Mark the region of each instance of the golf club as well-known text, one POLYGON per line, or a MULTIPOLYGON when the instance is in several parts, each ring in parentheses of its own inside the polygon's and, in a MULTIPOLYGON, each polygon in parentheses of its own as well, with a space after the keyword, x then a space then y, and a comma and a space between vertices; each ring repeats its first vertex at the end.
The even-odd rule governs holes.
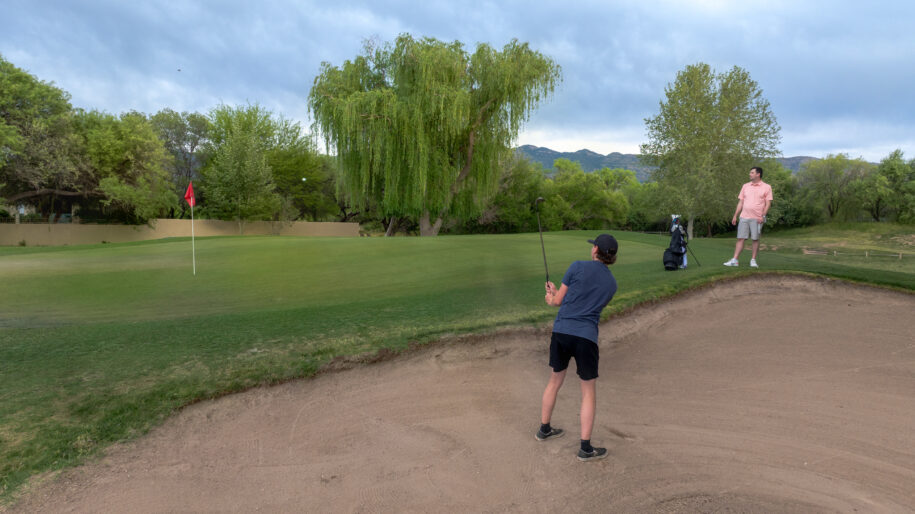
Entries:
POLYGON ((549 282, 549 275, 545 253, 545 249, 543 241, 542 232, 542 227, 540 222, 540 218, 539 214, 540 210, 540 204, 544 201, 544 197, 538 197, 535 201, 536 212, 537 216, 538 224, 538 232, 539 232, 544 264, 546 275, 546 282, 549 282))

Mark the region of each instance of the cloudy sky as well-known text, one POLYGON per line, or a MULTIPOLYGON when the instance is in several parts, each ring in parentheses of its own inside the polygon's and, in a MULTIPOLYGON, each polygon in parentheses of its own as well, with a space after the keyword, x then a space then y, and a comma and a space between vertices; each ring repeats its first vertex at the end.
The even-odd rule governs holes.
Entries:
POLYGON ((746 69, 762 89, 782 129, 782 153, 786 156, 844 153, 876 162, 898 147, 911 159, 915 152, 915 3, 905 0, 890 2, 743 0, 553 2, 539 1, 478 2, 381 0, 369 1, 262 0, 258 1, 1 0, 0 5, 0 54, 15 65, 71 93, 73 106, 116 113, 131 110, 153 113, 163 108, 204 112, 219 104, 257 103, 310 125, 305 98, 322 61, 338 64, 357 55, 367 37, 389 42, 402 32, 464 42, 470 49, 480 41, 499 47, 516 37, 560 63, 564 80, 552 99, 534 112, 517 141, 569 152, 585 148, 601 153, 635 153, 645 139, 644 118, 655 115, 666 87, 686 65, 704 61, 720 72, 736 65, 746 69))

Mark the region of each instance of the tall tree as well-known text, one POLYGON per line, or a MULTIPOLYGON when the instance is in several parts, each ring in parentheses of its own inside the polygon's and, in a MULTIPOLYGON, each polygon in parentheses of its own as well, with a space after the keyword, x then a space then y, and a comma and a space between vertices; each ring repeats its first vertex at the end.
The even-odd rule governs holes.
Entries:
POLYGON ((304 196, 323 185, 322 164, 312 142, 305 136, 299 124, 283 118, 256 104, 240 106, 219 105, 209 113, 208 141, 204 150, 208 160, 203 170, 203 198, 209 214, 220 218, 238 220, 240 232, 246 220, 283 219, 296 219, 305 213, 304 196), (308 180, 314 180, 314 185, 308 184, 308 180))
MULTIPOLYGON (((256 104, 233 107, 222 105, 212 110, 209 116, 208 140, 204 152, 214 163, 220 158, 220 172, 235 176, 219 182, 224 190, 228 182, 243 184, 241 173, 261 173, 261 167, 253 162, 221 155, 227 152, 239 152, 239 134, 247 134, 252 139, 244 145, 249 151, 262 154, 272 177, 268 188, 266 180, 249 178, 266 189, 257 194, 265 197, 250 204, 260 206, 255 210, 241 209, 262 220, 266 214, 257 210, 272 205, 276 210, 268 217, 287 220, 307 218, 317 221, 332 217, 338 208, 333 192, 334 176, 332 166, 316 149, 314 140, 306 135, 299 124, 280 116, 276 116, 269 110, 256 104), (228 162, 251 164, 235 168, 229 173, 228 162)), ((237 218, 239 210, 233 211, 229 205, 214 205, 213 214, 237 218)), ((209 166, 206 175, 208 181, 215 181, 217 171, 209 166)), ((220 195, 221 201, 227 200, 232 196, 220 195)))
POLYGON ((646 230, 656 226, 663 226, 669 217, 660 211, 655 200, 656 195, 657 183, 653 182, 642 184, 638 181, 636 174, 632 170, 617 168, 603 168, 595 172, 601 179, 610 191, 617 191, 623 195, 623 201, 617 201, 621 206, 625 216, 625 220, 615 219, 613 224, 625 227, 630 230, 646 230))
POLYGON ((52 203, 55 197, 71 197, 86 194, 79 187, 80 164, 75 147, 77 142, 73 135, 72 112, 68 94, 51 83, 44 82, 9 62, 0 55, 0 185, 0 195, 13 203, 23 203, 35 205, 52 203))
POLYGON ((617 168, 611 169, 605 167, 595 171, 609 190, 618 191, 639 184, 635 172, 627 169, 617 168))
POLYGON ((465 220, 451 220, 443 226, 443 230, 452 233, 504 233, 531 232, 537 230, 536 210, 532 208, 537 198, 543 194, 546 173, 541 164, 530 160, 519 153, 511 153, 506 161, 500 162, 500 175, 498 191, 479 215, 465 220))
POLYGON ((852 189, 858 203, 871 217, 873 221, 879 222, 886 215, 895 192, 891 188, 888 178, 877 169, 869 169, 864 172, 864 174, 852 183, 852 189))
POLYGON ((724 73, 716 74, 707 64, 698 63, 678 72, 675 82, 665 87, 665 99, 661 101, 658 115, 645 119, 649 142, 640 146, 644 163, 657 167, 652 176, 659 185, 668 210, 687 216, 689 236, 693 235, 693 222, 698 219, 704 221, 709 231, 716 222, 729 217, 733 210, 740 184, 746 180, 748 170, 760 160, 778 154, 779 127, 767 101, 758 85, 746 71, 736 66, 724 73))
POLYGON ((513 154, 503 165, 498 192, 491 203, 480 217, 479 224, 492 226, 491 232, 531 232, 537 229, 536 212, 532 208, 537 198, 541 196, 546 174, 543 166, 528 159, 518 154, 513 154))
POLYGON ((659 188, 657 182, 647 182, 643 184, 636 184, 624 187, 622 191, 629 202, 630 207, 625 224, 629 230, 650 230, 659 229, 664 230, 669 223, 669 210, 660 208, 663 203, 660 199, 659 188))
POLYGON ((431 38, 416 39, 404 33, 393 43, 374 47, 367 43, 364 53, 338 67, 324 62, 308 97, 317 128, 341 160, 342 175, 338 184, 355 206, 378 205, 384 216, 407 216, 420 219, 421 235, 436 235, 446 214, 463 219, 479 213, 498 187, 500 158, 504 157, 529 113, 550 93, 561 76, 558 64, 515 39, 498 51, 486 44, 479 44, 471 55, 460 42, 445 43, 431 38))
POLYGON ((908 162, 909 173, 907 179, 900 188, 902 193, 897 210, 897 219, 902 222, 909 223, 915 223, 915 158, 908 162))
POLYGON ((552 182, 552 186, 546 197, 547 209, 552 208, 560 212, 561 228, 566 230, 579 229, 602 229, 625 224, 629 207, 628 201, 623 193, 607 184, 604 179, 611 178, 611 173, 585 173, 579 163, 560 158, 554 161, 553 167, 557 172, 552 182))
POLYGON ((819 210, 808 203, 799 185, 797 177, 791 170, 785 167, 776 158, 770 158, 760 163, 764 169, 765 182, 771 185, 777 201, 772 203, 767 215, 768 223, 789 226, 801 226, 815 223, 821 216, 819 210))
POLYGON ((887 211, 895 215, 897 219, 905 219, 908 212, 915 213, 915 198, 907 198, 907 195, 915 195, 915 160, 906 163, 902 149, 896 149, 881 161, 877 169, 878 174, 882 179, 871 179, 879 184, 884 182, 886 190, 882 196, 887 211))
POLYGON ((859 158, 851 159, 845 154, 830 154, 824 159, 809 161, 804 164, 798 174, 798 181, 808 202, 824 210, 830 221, 835 220, 844 209, 846 215, 851 216, 856 209, 849 208, 856 202, 854 187, 854 183, 866 174, 873 166, 859 158))
POLYGON ((203 170, 204 186, 207 213, 220 219, 229 219, 237 221, 239 228, 239 233, 243 233, 245 222, 255 220, 267 220, 273 218, 280 208, 281 202, 280 197, 276 194, 271 170, 267 162, 265 149, 256 135, 246 131, 237 131, 228 136, 208 166, 203 170))
POLYGON ((287 125, 277 123, 271 112, 257 105, 233 107, 222 105, 212 110, 208 118, 210 122, 209 139, 205 150, 209 157, 206 165, 202 171, 203 180, 202 189, 207 214, 218 218, 237 221, 241 234, 246 221, 275 219, 281 211, 282 199, 277 193, 272 169, 268 160, 268 153, 276 147, 277 141, 289 139, 291 135, 283 132, 287 125))
POLYGON ((163 167, 169 159, 145 116, 139 113, 125 113, 120 118, 107 114, 72 109, 67 93, 22 71, 0 57, 0 182, 6 184, 0 191, 9 202, 32 204, 43 214, 56 213, 79 206, 91 212, 108 214, 126 221, 143 222, 166 213, 178 201, 163 167))
MULTIPOLYGON (((199 172, 204 163, 203 149, 208 140, 209 122, 204 114, 193 112, 177 112, 167 108, 150 117, 150 121, 172 158, 168 168, 171 174, 171 180, 175 186, 176 194, 182 195, 189 182, 199 178, 199 172)), ((186 203, 181 202, 181 208, 185 209, 186 203)))
POLYGON ((210 125, 208 129, 209 143, 208 148, 212 150, 225 143, 234 133, 243 132, 249 134, 257 140, 263 148, 268 149, 278 145, 275 141, 291 137, 288 132, 289 122, 278 123, 271 111, 257 104, 252 104, 233 106, 222 104, 212 109, 208 114, 210 125))
POLYGON ((102 204, 126 221, 144 223, 153 218, 166 215, 177 206, 178 196, 166 167, 171 159, 162 141, 145 115, 137 112, 124 113, 117 117, 113 115, 96 111, 78 111, 77 116, 78 132, 82 140, 82 149, 89 163, 89 171, 83 175, 84 184, 89 188, 93 182, 97 184, 96 189, 102 196, 102 204))
POLYGON ((283 200, 285 219, 309 219, 313 221, 324 221, 335 216, 339 210, 334 191, 335 182, 333 163, 325 156, 320 155, 309 140, 303 139, 301 144, 284 148, 278 148, 268 152, 268 159, 276 186, 276 190, 283 200))

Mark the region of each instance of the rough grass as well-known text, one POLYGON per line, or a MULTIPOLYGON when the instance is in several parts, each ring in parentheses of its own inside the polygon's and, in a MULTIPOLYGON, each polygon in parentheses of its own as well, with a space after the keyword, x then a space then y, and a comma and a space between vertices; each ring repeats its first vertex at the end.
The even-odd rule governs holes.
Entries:
MULTIPOLYGON (((547 324, 556 312, 543 304, 543 271, 538 234, 422 238, 322 238, 237 237, 197 239, 197 277, 191 275, 190 240, 180 239, 137 243, 45 248, 0 247, 0 374, 0 499, 7 500, 32 476, 76 464, 113 442, 138 436, 184 405, 258 385, 312 375, 335 357, 401 349, 452 333, 482 332, 499 327, 547 324)), ((888 232, 841 227, 777 233, 764 240, 770 249, 759 258, 766 271, 816 273, 915 291, 915 255, 893 262, 803 254, 802 247, 860 240, 870 248, 896 251, 898 238, 912 235, 899 226, 888 232)), ((622 247, 614 271, 621 289, 604 316, 716 280, 752 273, 748 268, 730 269, 720 265, 733 252, 733 238, 693 241, 690 270, 665 273, 660 260, 669 238, 655 235, 617 233, 622 247)), ((551 279, 558 283, 571 260, 588 258, 592 233, 568 232, 544 234, 551 279)))
POLYGON ((889 223, 836 223, 779 232, 764 236, 763 248, 770 251, 774 250, 780 254, 805 254, 804 261, 816 263, 817 265, 859 268, 865 270, 910 273, 915 256, 915 226, 889 223))
POLYGON ((893 253, 904 252, 915 252, 915 225, 904 225, 892 223, 834 223, 765 234, 763 238, 767 244, 789 248, 846 248, 850 250, 869 250, 893 253))

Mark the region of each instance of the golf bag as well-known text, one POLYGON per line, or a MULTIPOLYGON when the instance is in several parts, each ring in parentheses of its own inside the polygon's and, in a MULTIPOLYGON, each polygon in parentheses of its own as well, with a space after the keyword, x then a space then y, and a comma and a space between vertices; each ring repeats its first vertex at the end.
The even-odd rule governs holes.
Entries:
POLYGON ((687 264, 686 251, 687 242, 684 236, 684 229, 679 222, 679 216, 672 214, 671 237, 669 247, 664 251, 663 262, 665 270, 672 271, 682 268, 686 268, 687 264))
POLYGON ((670 271, 674 271, 678 269, 682 256, 673 254, 669 248, 665 250, 663 256, 663 262, 665 270, 670 271))

